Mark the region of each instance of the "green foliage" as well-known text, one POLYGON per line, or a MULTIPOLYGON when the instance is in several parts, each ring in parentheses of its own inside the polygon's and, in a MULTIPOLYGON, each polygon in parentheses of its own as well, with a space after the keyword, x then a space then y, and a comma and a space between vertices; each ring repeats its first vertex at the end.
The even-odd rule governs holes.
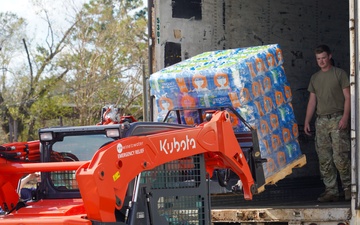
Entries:
POLYGON ((1 75, 1 79, 2 83, 0 95, 0 113, 5 120, 2 120, 3 133, 10 139, 6 141, 25 141, 37 137, 37 132, 35 124, 37 119, 42 117, 41 115, 33 113, 32 107, 48 95, 48 91, 66 74, 68 70, 56 67, 57 56, 63 48, 65 41, 71 30, 71 27, 64 32, 64 36, 57 42, 49 37, 50 40, 43 46, 38 46, 35 51, 28 47, 28 43, 24 31, 25 21, 12 14, 11 18, 14 22, 10 23, 8 14, 0 14, 0 21, 6 21, 8 25, 3 27, 4 33, 9 35, 3 39, 4 47, 0 53, 2 66, 5 69, 1 75), (32 52, 36 52, 34 58, 30 57, 32 52), (49 45, 50 42, 54 44, 49 45))
POLYGON ((23 141, 37 139, 37 129, 42 127, 64 125, 92 125, 99 122, 99 112, 104 105, 114 104, 122 108, 123 114, 132 114, 138 119, 142 114, 142 75, 146 73, 144 65, 147 65, 147 30, 146 12, 141 0, 90 0, 77 14, 74 21, 67 30, 63 30, 56 33, 45 9, 41 10, 47 19, 49 34, 43 43, 37 43, 25 36, 26 21, 12 13, 0 14, 0 67, 7 69, 0 70, 1 83, 0 104, 1 125, 4 136, 10 139, 1 141, 23 141))
POLYGON ((72 53, 66 56, 72 64, 71 76, 67 78, 69 79, 69 89, 74 91, 72 102, 74 102, 80 113, 80 124, 87 125, 94 123, 91 118, 98 118, 99 111, 104 105, 111 104, 115 104, 123 108, 124 113, 134 113, 138 116, 142 115, 142 110, 133 110, 137 107, 141 107, 142 91, 142 70, 147 54, 147 40, 146 27, 147 23, 144 16, 134 16, 141 5, 142 1, 105 1, 93 0, 84 6, 84 10, 79 16, 79 22, 75 28, 72 38, 72 53))

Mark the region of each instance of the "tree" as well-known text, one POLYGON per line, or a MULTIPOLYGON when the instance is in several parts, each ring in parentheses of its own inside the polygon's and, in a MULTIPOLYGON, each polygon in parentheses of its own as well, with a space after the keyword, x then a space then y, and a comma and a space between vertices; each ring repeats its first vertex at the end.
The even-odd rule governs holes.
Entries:
MULTIPOLYGON (((3 46, 1 56, 3 68, 11 67, 13 72, 7 69, 2 75, 2 86, 0 98, 1 114, 3 116, 2 127, 9 136, 9 141, 31 140, 37 137, 35 124, 38 114, 32 114, 34 104, 47 96, 52 87, 66 75, 69 70, 64 64, 61 68, 56 66, 60 63, 57 56, 65 48, 67 39, 76 23, 75 21, 59 38, 55 37, 51 24, 50 19, 47 17, 49 35, 46 40, 46 44, 43 46, 38 45, 33 56, 31 53, 31 49, 29 49, 25 38, 19 39, 20 36, 25 34, 20 32, 25 24, 23 19, 17 18, 14 14, 0 14, 1 21, 8 26, 2 26, 6 35, 2 42, 3 46), (15 53, 20 51, 19 43, 23 44, 23 52, 26 52, 26 57, 14 57, 15 53), (18 46, 11 49, 6 46, 18 46), (12 22, 8 22, 9 15, 12 22)), ((47 10, 42 11, 47 16, 47 10)))
POLYGON ((112 104, 120 106, 125 114, 131 113, 138 117, 142 114, 141 102, 142 96, 142 80, 143 66, 146 62, 147 49, 146 20, 144 11, 136 11, 141 5, 143 1, 137 0, 125 0, 115 1, 93 0, 84 6, 84 10, 78 17, 79 22, 76 26, 72 38, 71 46, 65 60, 71 65, 71 70, 66 82, 71 93, 72 100, 78 109, 80 125, 88 125, 98 122, 100 109, 105 105, 112 104))
POLYGON ((23 141, 37 139, 37 129, 44 126, 53 125, 55 120, 62 119, 58 124, 73 125, 85 125, 94 124, 99 121, 99 112, 104 105, 113 104, 120 106, 125 114, 132 114, 138 118, 142 113, 142 75, 145 71, 147 51, 146 19, 144 9, 139 10, 142 0, 113 1, 109 0, 92 0, 79 12, 65 30, 56 29, 48 11, 39 0, 40 14, 47 24, 48 34, 42 42, 27 38, 24 31, 26 25, 25 20, 12 14, 0 15, 0 28, 3 32, 0 41, 1 46, 0 57, 2 68, 6 68, 1 75, 0 114, 3 119, 1 123, 3 129, 8 136, 8 141, 23 141))
POLYGON ((19 70, 12 70, 13 61, 21 55, 19 50, 21 47, 21 42, 13 42, 9 40, 17 39, 21 41, 21 37, 24 37, 26 25, 25 20, 12 13, 0 13, 0 50, 1 83, 0 102, 1 127, 5 134, 6 135, 2 135, 2 141, 6 140, 10 137, 16 136, 18 126, 17 119, 19 116, 16 109, 16 103, 19 99, 18 94, 13 88, 22 81, 16 75, 19 70))

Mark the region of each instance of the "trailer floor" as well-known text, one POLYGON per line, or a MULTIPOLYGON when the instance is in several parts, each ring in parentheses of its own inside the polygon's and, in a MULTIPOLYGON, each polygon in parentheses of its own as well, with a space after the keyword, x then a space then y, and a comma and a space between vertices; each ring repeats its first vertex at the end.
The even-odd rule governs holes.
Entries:
POLYGON ((331 208, 338 207, 350 208, 350 201, 345 201, 343 196, 339 196, 339 201, 335 202, 327 202, 323 203, 317 201, 318 196, 324 191, 324 187, 319 177, 307 177, 305 178, 294 178, 281 180, 275 185, 266 186, 265 191, 259 194, 253 196, 253 200, 245 200, 242 194, 231 193, 211 194, 211 205, 212 209, 223 208, 251 208, 258 207, 297 208, 320 208, 327 207, 331 208))

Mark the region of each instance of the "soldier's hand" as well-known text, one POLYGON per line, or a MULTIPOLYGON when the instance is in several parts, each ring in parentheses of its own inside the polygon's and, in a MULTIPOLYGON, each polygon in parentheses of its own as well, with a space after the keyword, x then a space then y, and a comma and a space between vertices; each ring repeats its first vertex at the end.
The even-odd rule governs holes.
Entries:
POLYGON ((311 134, 310 131, 311 133, 310 124, 309 123, 305 123, 304 126, 304 131, 306 135, 311 136, 311 134))
POLYGON ((348 124, 348 120, 343 118, 339 121, 338 129, 341 130, 343 130, 347 128, 348 124))

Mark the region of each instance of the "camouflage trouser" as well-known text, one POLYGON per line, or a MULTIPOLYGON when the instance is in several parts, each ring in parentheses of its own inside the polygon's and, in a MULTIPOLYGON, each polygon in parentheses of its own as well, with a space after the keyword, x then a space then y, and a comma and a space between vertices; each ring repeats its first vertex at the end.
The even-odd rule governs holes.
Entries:
POLYGON ((351 181, 350 172, 350 135, 348 130, 338 130, 338 125, 340 120, 342 116, 341 115, 330 118, 324 117, 318 117, 315 124, 316 128, 316 136, 315 141, 317 154, 319 159, 320 173, 327 191, 333 194, 338 194, 337 171, 339 171, 339 173, 343 188, 350 188, 351 181))

